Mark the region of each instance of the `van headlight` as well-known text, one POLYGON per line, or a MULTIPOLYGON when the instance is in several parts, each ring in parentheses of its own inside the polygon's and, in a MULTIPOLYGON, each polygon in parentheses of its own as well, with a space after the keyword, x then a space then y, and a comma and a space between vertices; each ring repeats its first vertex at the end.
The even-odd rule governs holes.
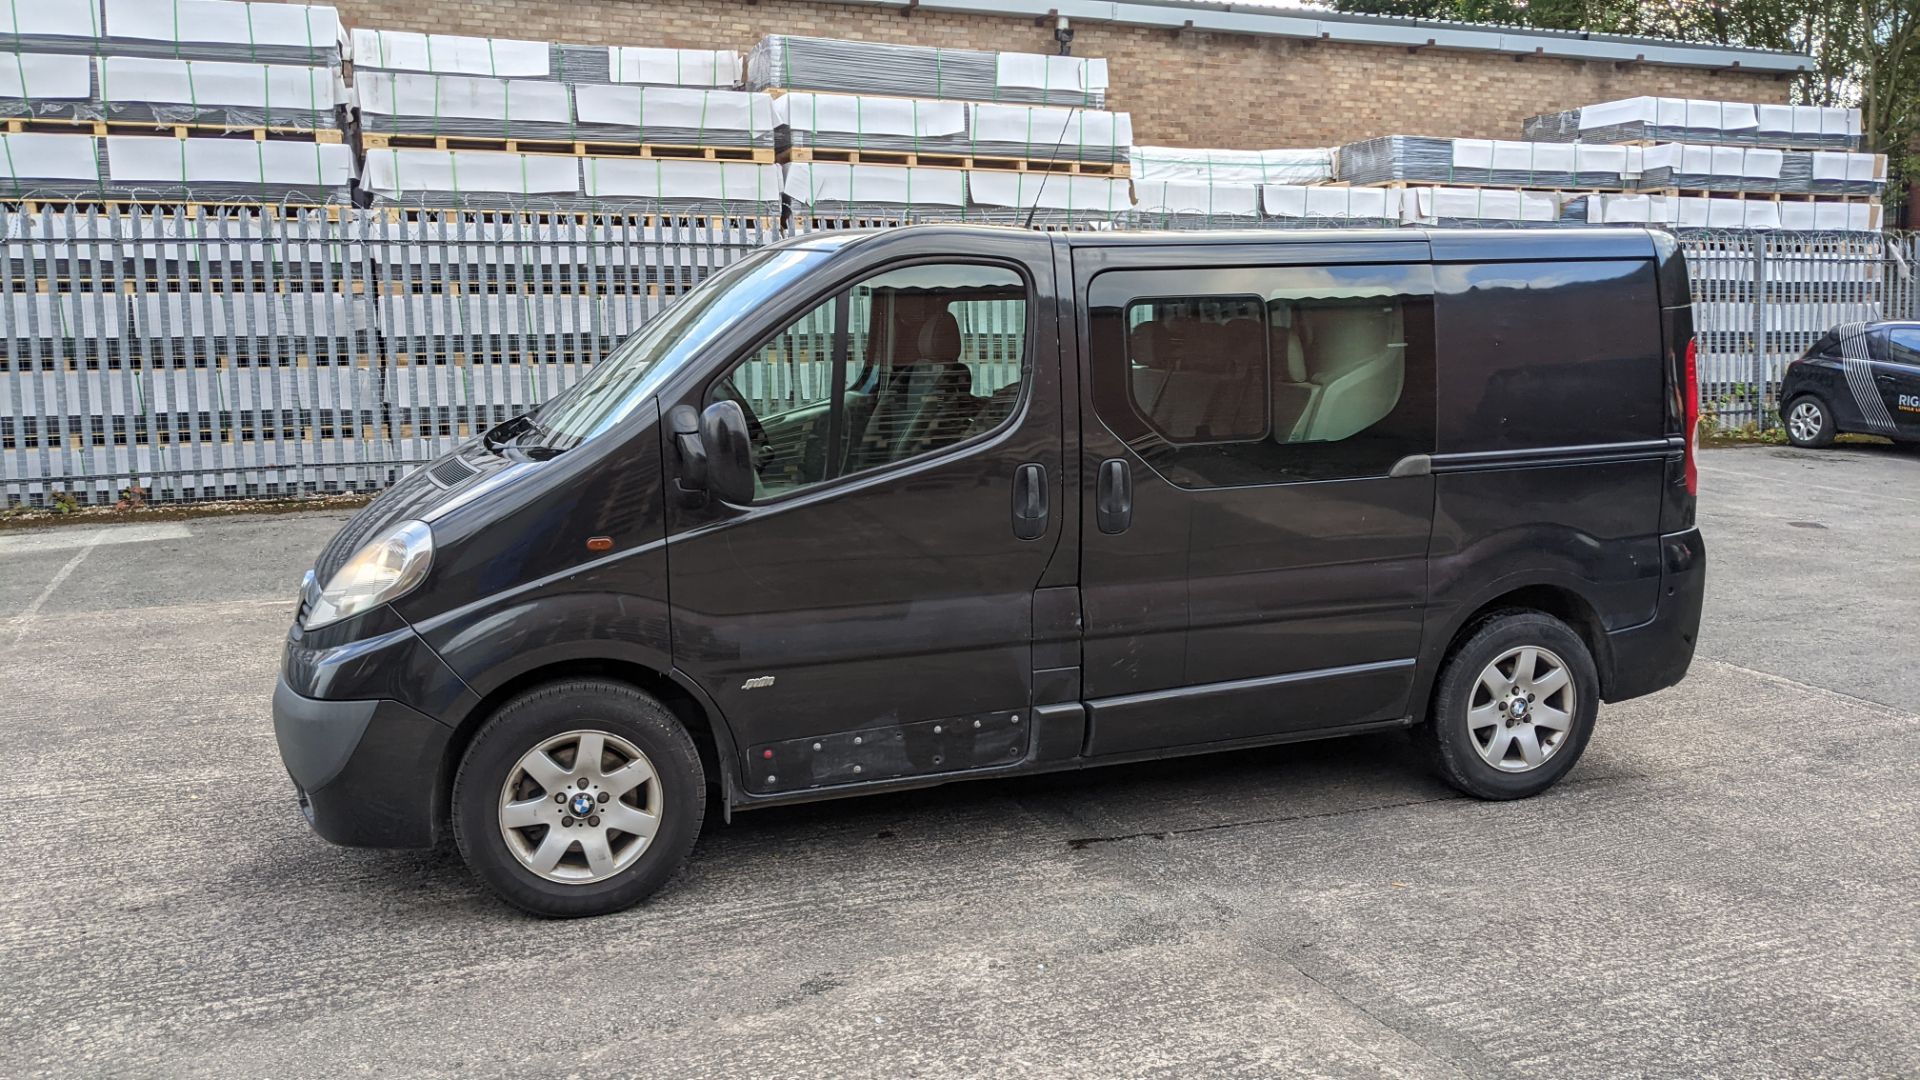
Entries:
POLYGON ((428 575, 434 546, 428 524, 417 520, 402 521, 360 548, 329 580, 305 618, 304 629, 317 629, 390 602, 416 587, 428 575))

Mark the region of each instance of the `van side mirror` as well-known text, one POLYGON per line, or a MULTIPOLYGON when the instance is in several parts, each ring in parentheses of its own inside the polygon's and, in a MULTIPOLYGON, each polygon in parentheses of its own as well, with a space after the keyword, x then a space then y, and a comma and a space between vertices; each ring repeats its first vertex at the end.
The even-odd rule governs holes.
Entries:
POLYGON ((723 501, 737 505, 749 504, 754 498, 756 487, 752 445, 744 412, 738 402, 723 400, 709 405, 701 415, 701 441, 706 452, 706 481, 709 492, 723 501))

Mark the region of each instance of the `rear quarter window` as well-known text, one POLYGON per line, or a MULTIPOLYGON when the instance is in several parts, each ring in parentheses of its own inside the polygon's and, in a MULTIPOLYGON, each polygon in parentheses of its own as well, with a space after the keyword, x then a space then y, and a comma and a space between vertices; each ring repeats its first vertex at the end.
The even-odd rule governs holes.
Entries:
POLYGON ((1664 373, 1654 265, 1650 260, 1601 260, 1597 261, 1444 264, 1435 266, 1439 451, 1452 452, 1580 445, 1658 438, 1664 434, 1664 373))

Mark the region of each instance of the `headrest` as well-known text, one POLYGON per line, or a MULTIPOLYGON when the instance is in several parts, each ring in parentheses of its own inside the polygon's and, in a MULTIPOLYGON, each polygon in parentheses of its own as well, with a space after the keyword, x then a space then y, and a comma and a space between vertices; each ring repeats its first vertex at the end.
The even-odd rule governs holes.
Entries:
POLYGON ((1137 366, 1155 370, 1165 369, 1173 354, 1171 340, 1165 325, 1154 320, 1134 326, 1128 333, 1127 346, 1128 361, 1137 366))
POLYGON ((1305 351, 1297 327, 1291 326, 1284 329, 1284 352, 1283 356, 1285 381, 1292 383, 1304 383, 1308 381, 1308 374, 1305 351))
POLYGON ((959 362, 963 346, 961 331, 957 319, 950 311, 940 310, 931 315, 921 327, 918 337, 918 362, 929 364, 950 364, 959 362))

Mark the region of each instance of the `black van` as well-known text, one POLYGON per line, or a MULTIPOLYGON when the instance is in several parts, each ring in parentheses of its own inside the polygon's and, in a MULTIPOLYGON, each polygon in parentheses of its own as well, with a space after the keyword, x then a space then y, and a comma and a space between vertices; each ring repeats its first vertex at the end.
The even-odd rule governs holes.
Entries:
POLYGON ((739 259, 650 322, 571 389, 402 480, 342 528, 306 579, 272 708, 281 752, 313 828, 343 845, 428 846, 449 830, 471 867, 509 902, 549 916, 610 912, 648 895, 672 874, 694 844, 712 791, 722 813, 867 792, 1410 727, 1449 783, 1483 799, 1534 795, 1573 768, 1599 706, 1675 684, 1690 666, 1703 595, 1704 547, 1694 524, 1696 402, 1689 295, 1682 257, 1663 233, 1610 230, 1055 234, 971 226, 798 237, 739 259))

